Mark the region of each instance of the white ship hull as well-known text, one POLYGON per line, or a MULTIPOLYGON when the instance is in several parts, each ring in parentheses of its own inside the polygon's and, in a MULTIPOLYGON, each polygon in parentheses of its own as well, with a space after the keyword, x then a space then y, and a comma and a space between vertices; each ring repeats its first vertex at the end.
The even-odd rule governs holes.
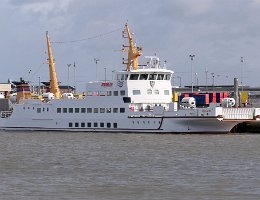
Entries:
POLYGON ((223 108, 218 108, 214 107, 210 109, 197 108, 193 109, 184 109, 176 111, 170 110, 165 112, 162 106, 158 106, 154 111, 138 112, 134 112, 130 110, 128 104, 121 102, 115 105, 112 101, 107 103, 103 102, 99 103, 98 113, 93 113, 95 107, 97 107, 95 102, 87 99, 79 100, 72 99, 62 100, 53 100, 47 103, 44 103, 39 100, 33 100, 23 101, 23 103, 14 105, 14 112, 8 117, 0 118, 0 129, 5 130, 57 131, 70 131, 93 132, 109 132, 132 133, 228 133, 236 125, 241 122, 249 120, 253 120, 255 111, 252 109, 247 109, 249 114, 240 118, 232 112, 233 119, 220 117, 219 112, 223 112, 223 108), (109 108, 111 111, 116 107, 118 111, 123 110, 125 111, 121 113, 100 113, 100 109, 105 109, 109 108), (59 113, 57 110, 61 108, 67 108, 67 113, 59 113), (87 113, 87 108, 93 108, 91 113, 87 113), (207 116, 201 116, 204 115, 206 110, 208 112, 207 116))
MULTIPOLYGON (((220 122, 220 121, 216 119, 182 119, 169 118, 165 119, 166 118, 162 118, 152 119, 150 118, 145 120, 146 122, 151 121, 152 124, 155 120, 158 123, 163 121, 161 126, 155 127, 148 125, 143 125, 139 127, 129 127, 126 123, 132 124, 132 121, 128 119, 121 121, 122 125, 118 120, 118 128, 101 128, 103 127, 95 128, 87 128, 79 127, 71 128, 59 126, 54 126, 52 120, 43 120, 50 125, 35 126, 34 124, 40 124, 33 120, 28 122, 28 126, 27 123, 23 123, 24 125, 17 126, 13 125, 8 126, 8 124, 0 127, 1 130, 18 130, 23 131, 21 130, 32 131, 67 131, 90 132, 109 132, 132 133, 228 133, 236 125, 241 121, 220 122)), ((143 122, 143 118, 140 118, 140 121, 143 122)))

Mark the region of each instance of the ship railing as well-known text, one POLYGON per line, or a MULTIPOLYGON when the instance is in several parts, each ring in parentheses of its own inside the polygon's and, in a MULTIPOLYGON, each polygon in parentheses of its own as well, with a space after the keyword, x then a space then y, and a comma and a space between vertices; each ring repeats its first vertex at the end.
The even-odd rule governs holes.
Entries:
POLYGON ((226 119, 253 119, 254 117, 254 108, 223 108, 223 118, 226 119))
POLYGON ((11 116, 12 112, 13 111, 1 111, 0 114, 1 119, 2 118, 6 118, 11 116))

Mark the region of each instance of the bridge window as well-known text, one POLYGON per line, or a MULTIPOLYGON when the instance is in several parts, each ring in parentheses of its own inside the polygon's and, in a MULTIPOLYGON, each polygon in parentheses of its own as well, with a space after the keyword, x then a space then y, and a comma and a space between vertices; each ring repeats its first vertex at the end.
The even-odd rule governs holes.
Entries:
POLYGON ((113 108, 113 113, 118 113, 118 108, 113 108))
POLYGON ((148 79, 151 80, 156 80, 157 74, 149 74, 149 75, 148 79))
POLYGON ((61 108, 57 108, 57 113, 61 113, 61 108))
POLYGON ((100 113, 105 113, 105 108, 100 108, 100 113))
POLYGON ((159 95, 159 90, 155 89, 154 92, 155 95, 159 95))
POLYGON ((158 74, 157 79, 158 80, 163 80, 164 78, 164 74, 158 74))
POLYGON ((140 74, 139 80, 147 80, 148 76, 148 74, 140 74))
POLYGON ((67 108, 63 108, 63 113, 67 113, 67 108))
POLYGON ((107 96, 112 96, 112 91, 107 91, 107 96))
POLYGON ((87 108, 87 113, 92 113, 92 108, 87 108))
POLYGON ((85 127, 85 123, 81 123, 81 127, 85 127))
POLYGON ((86 108, 81 108, 81 113, 85 113, 86 112, 86 108))
POLYGON ((111 108, 106 108, 106 113, 111 113, 111 108))
POLYGON ((171 76, 171 74, 166 74, 165 79, 166 80, 170 80, 171 76))
POLYGON ((138 80, 139 74, 131 74, 130 76, 130 80, 138 80))
POLYGON ((98 113, 98 108, 94 108, 94 113, 98 113))
POLYGON ((73 108, 69 108, 69 113, 73 113, 73 108))
POLYGON ((120 108, 120 113, 124 113, 125 112, 125 108, 120 108))
POLYGON ((73 123, 70 122, 69 125, 69 127, 73 127, 73 123))

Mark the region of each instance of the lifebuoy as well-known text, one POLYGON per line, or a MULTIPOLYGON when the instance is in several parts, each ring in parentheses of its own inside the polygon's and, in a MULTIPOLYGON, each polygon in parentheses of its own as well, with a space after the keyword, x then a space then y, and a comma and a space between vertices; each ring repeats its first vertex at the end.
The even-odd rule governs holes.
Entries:
POLYGON ((130 104, 129 109, 132 111, 134 111, 135 108, 133 104, 130 104))

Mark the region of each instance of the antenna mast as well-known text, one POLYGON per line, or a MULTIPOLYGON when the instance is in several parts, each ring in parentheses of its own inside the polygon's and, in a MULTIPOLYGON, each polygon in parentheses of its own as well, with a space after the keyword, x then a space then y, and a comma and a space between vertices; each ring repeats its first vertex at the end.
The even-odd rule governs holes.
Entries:
POLYGON ((50 76, 50 92, 54 94, 55 98, 58 99, 61 97, 61 93, 58 85, 57 76, 55 66, 55 64, 52 52, 50 39, 49 36, 48 31, 46 31, 46 35, 48 51, 48 60, 50 76))

